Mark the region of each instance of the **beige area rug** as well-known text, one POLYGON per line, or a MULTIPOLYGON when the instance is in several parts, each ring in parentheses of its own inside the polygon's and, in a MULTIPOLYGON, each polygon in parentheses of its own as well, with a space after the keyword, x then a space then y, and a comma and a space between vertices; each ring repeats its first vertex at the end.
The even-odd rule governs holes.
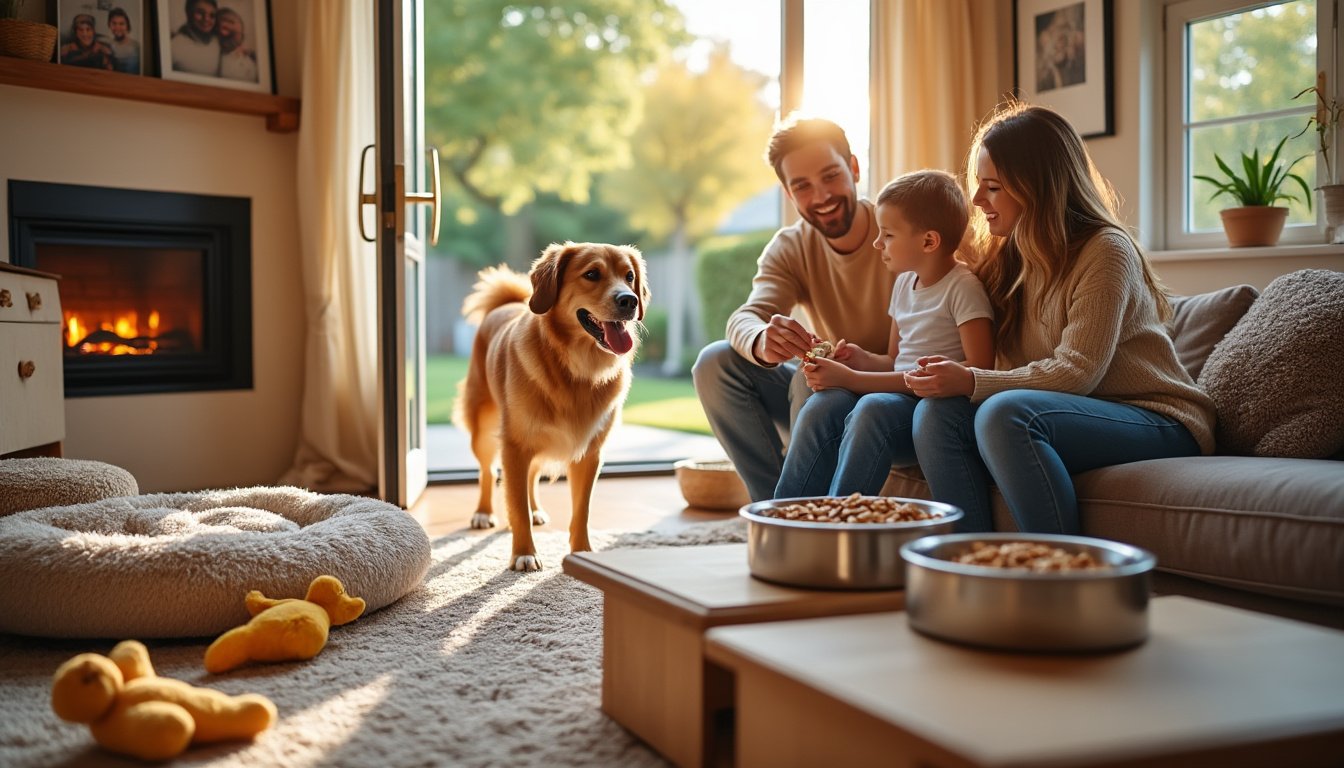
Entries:
MULTIPOLYGON (((664 760, 600 711, 602 593, 562 573, 560 566, 568 545, 563 531, 538 531, 536 541, 547 570, 524 575, 506 570, 510 545, 508 532, 460 532, 433 541, 433 562, 422 586, 387 608, 332 631, 327 647, 312 661, 250 667, 212 677, 202 667, 205 642, 147 642, 158 674, 231 693, 257 692, 272 698, 280 712, 279 723, 255 742, 190 748, 173 766, 249 766, 663 766, 664 760)), ((60 663, 81 651, 108 653, 115 641, 44 641, 0 635, 0 766, 135 766, 141 764, 100 750, 85 727, 60 721, 50 709, 50 677, 60 663)), ((674 536, 655 533, 593 534, 595 549, 744 542, 745 528, 737 517, 691 527, 674 536)))

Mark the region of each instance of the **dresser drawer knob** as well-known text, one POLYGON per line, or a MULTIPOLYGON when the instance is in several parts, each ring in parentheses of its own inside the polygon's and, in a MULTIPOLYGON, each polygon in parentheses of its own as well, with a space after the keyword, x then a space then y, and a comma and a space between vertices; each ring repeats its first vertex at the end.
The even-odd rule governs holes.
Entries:
POLYGON ((36 366, 34 362, 30 360, 26 361, 20 361, 18 365, 18 373, 21 380, 25 380, 31 378, 34 374, 36 370, 36 366))
POLYGON ((36 311, 40 309, 42 305, 42 299, 40 293, 27 293, 27 300, 30 311, 36 311))
POLYGON ((0 291, 0 308, 7 308, 13 306, 10 290, 4 289, 0 291))

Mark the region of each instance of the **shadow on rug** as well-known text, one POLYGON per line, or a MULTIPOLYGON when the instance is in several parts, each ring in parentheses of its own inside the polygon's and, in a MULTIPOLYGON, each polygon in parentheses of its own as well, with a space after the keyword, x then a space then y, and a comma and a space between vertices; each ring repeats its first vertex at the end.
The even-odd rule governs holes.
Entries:
MULTIPOLYGON (((254 691, 273 699, 280 712, 279 723, 255 742, 191 748, 172 765, 247 766, 520 766, 661 766, 667 763, 600 711, 602 593, 562 573, 560 566, 568 546, 565 532, 538 530, 534 535, 546 570, 525 575, 506 570, 510 549, 509 532, 458 532, 432 541, 433 561, 422 585, 395 604, 333 631, 325 649, 312 661, 247 667, 218 677, 206 674, 201 663, 208 640, 150 643, 151 658, 159 674, 235 694, 254 691)), ((50 708, 50 677, 63 661, 84 650, 106 654, 117 641, 52 641, 0 636, 0 766, 121 766, 142 764, 106 753, 94 744, 86 726, 60 721, 50 708)), ((674 535, 656 533, 592 534, 595 549, 698 545, 746 541, 743 521, 736 518, 697 525, 674 535)))

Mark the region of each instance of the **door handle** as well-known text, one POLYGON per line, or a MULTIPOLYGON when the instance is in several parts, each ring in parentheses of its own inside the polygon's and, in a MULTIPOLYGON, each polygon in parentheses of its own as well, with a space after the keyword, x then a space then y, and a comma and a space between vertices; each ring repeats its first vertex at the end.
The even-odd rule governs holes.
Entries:
MULTIPOLYGON (((430 187, 428 192, 402 193, 403 204, 427 204, 431 206, 431 221, 430 246, 436 245, 438 241, 441 221, 441 183, 438 152, 436 148, 428 148, 427 152, 431 162, 430 187)), ((363 205, 378 205, 377 193, 363 193, 366 161, 367 155, 374 145, 367 145, 361 152, 358 192, 357 214, 361 238, 368 242, 375 242, 376 238, 368 235, 365 230, 363 214, 363 205)), ((396 227, 403 217, 399 215, 393 217, 385 217, 384 227, 389 228, 396 227)), ((399 166, 397 189, 403 191, 404 185, 399 166)))
POLYGON ((439 234, 441 218, 441 190, 439 160, 439 156, 436 148, 429 148, 425 151, 429 156, 431 166, 430 181, 430 190, 426 193, 406 193, 405 198, 406 203, 419 204, 427 204, 431 206, 431 228, 429 242, 431 246, 437 245, 439 234))

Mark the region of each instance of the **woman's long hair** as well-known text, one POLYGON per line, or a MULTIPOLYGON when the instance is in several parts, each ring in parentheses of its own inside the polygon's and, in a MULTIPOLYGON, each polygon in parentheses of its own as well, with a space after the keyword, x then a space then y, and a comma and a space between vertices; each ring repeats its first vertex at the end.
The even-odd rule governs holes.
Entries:
POLYGON ((967 180, 973 195, 980 148, 985 148, 995 166, 1002 189, 1023 208, 1015 228, 1007 237, 991 236, 984 216, 974 216, 969 235, 973 267, 984 283, 996 313, 998 346, 1001 350, 1015 348, 1023 320, 1022 289, 1026 269, 1043 276, 1046 297, 1052 295, 1064 282, 1083 245, 1102 228, 1113 227, 1129 236, 1140 259, 1144 278, 1154 298, 1160 318, 1165 320, 1171 311, 1165 292, 1142 250, 1119 219, 1117 195, 1097 170, 1075 128, 1063 117, 1050 109, 1011 101, 999 107, 977 130, 967 160, 967 180))

